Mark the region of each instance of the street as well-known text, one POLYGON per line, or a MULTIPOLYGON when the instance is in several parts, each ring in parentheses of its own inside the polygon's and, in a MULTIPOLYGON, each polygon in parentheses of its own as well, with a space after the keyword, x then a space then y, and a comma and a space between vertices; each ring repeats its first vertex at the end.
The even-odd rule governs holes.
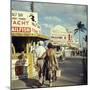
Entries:
MULTIPOLYGON (((83 58, 78 56, 74 57, 69 57, 64 61, 63 62, 59 61, 59 65, 61 70, 61 77, 57 80, 53 82, 53 87, 59 87, 68 86, 83 85, 84 84, 85 86, 85 83, 83 83, 83 79, 84 81, 83 76, 84 78, 83 69, 83 63, 82 62, 83 58)), ((18 89, 23 88, 37 88, 41 86, 40 85, 36 77, 35 79, 23 80, 16 80, 12 81, 11 85, 12 87, 12 89, 20 88, 18 89)), ((40 87, 50 87, 48 86, 49 84, 49 82, 47 81, 45 81, 44 85, 40 87)))

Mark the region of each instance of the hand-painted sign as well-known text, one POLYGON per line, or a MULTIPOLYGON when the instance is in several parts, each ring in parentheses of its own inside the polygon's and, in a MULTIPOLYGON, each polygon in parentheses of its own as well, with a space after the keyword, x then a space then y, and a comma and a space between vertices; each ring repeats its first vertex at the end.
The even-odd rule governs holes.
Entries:
POLYGON ((40 33, 40 25, 38 23, 38 14, 35 12, 31 12, 19 11, 13 10, 12 13, 12 32, 27 32, 35 34, 33 33, 37 34, 35 33, 40 33))

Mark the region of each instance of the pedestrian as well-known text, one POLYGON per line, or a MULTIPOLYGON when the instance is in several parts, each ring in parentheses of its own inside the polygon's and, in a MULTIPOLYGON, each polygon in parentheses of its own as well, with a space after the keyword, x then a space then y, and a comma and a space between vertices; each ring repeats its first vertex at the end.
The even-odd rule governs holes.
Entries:
POLYGON ((27 74, 27 62, 26 57, 23 50, 20 55, 18 57, 18 61, 16 61, 15 66, 15 71, 16 75, 20 78, 18 79, 23 79, 28 77, 27 74), (24 76, 25 76, 25 77, 24 78, 24 76))
POLYGON ((65 47, 62 47, 62 59, 64 62, 65 58, 65 47))
POLYGON ((39 81, 41 84, 42 86, 43 82, 43 78, 44 80, 43 75, 43 68, 44 60, 42 56, 43 56, 43 55, 46 51, 45 47, 44 46, 44 42, 43 41, 39 41, 39 46, 35 49, 37 60, 37 65, 39 69, 38 70, 39 81))
POLYGON ((44 69, 43 73, 44 71, 44 75, 47 81, 48 79, 49 81, 49 86, 52 86, 53 77, 55 76, 55 71, 59 68, 58 63, 56 57, 55 52, 53 48, 53 46, 50 42, 47 47, 49 48, 46 50, 46 54, 44 62, 44 66, 43 71, 44 69))

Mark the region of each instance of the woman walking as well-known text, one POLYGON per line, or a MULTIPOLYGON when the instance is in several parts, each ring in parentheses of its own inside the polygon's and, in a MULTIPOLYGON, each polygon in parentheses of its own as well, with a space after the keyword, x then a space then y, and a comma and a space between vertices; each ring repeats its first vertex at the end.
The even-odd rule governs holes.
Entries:
POLYGON ((46 50, 45 60, 44 61, 44 66, 43 70, 45 79, 48 80, 49 80, 49 86, 52 86, 53 77, 57 78, 56 77, 55 73, 56 71, 59 67, 58 68, 58 63, 56 57, 55 52, 53 48, 53 46, 50 42, 47 47, 49 48, 46 50))

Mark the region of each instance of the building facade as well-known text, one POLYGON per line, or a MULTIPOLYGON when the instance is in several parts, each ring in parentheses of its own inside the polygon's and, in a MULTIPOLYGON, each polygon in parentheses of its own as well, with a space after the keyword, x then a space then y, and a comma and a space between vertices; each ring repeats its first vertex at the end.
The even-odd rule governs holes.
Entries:
POLYGON ((48 37, 42 34, 41 31, 40 25, 38 23, 38 14, 36 12, 32 12, 18 11, 12 10, 12 30, 11 34, 12 42, 11 40, 12 44, 12 53, 11 57, 12 63, 12 80, 27 78, 33 78, 36 74, 37 76, 37 71, 35 69, 35 61, 36 61, 34 52, 31 50, 34 50, 35 46, 37 45, 38 41, 42 40, 43 41, 48 40, 48 37), (23 51, 25 56, 24 59, 26 60, 21 60, 23 59, 18 57, 22 54, 22 50, 23 51))
MULTIPOLYGON (((51 41, 53 45, 58 47, 58 46, 63 48, 63 46, 65 50, 69 48, 69 50, 67 52, 69 51, 70 52, 68 53, 72 53, 70 51, 73 50, 75 48, 79 49, 77 48, 79 48, 79 43, 75 41, 74 37, 73 32, 69 31, 67 31, 67 29, 60 25, 59 25, 55 26, 55 27, 51 29, 50 36, 50 43, 51 41)), ((70 54, 68 54, 70 55, 72 54, 70 54)))

